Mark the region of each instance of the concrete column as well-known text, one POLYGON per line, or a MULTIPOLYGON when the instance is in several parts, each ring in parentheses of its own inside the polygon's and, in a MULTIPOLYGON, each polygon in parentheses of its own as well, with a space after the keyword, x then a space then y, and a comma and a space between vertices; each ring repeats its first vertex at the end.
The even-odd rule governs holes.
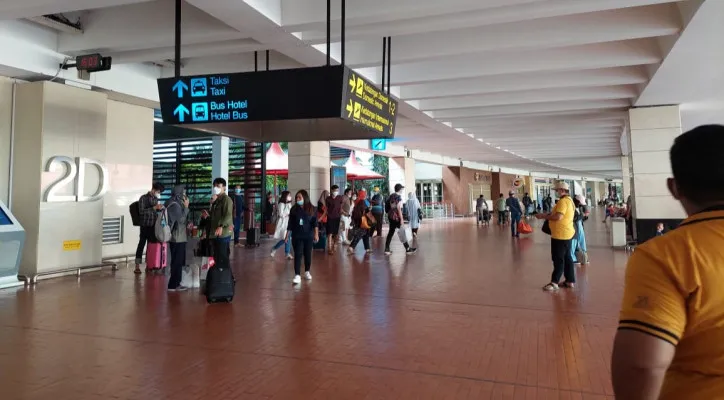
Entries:
POLYGON ((220 177, 225 179, 228 183, 229 171, 229 138, 222 136, 214 136, 212 140, 212 180, 220 177))
POLYGON ((625 202, 632 191, 631 190, 632 179, 630 171, 631 170, 630 161, 630 156, 621 156, 622 181, 622 187, 623 191, 622 196, 622 201, 625 202))
POLYGON ((316 142, 290 142, 288 147, 289 165, 289 171, 288 182, 289 190, 293 193, 301 189, 306 189, 309 193, 312 201, 315 205, 323 190, 329 190, 330 184, 330 169, 331 165, 330 156, 330 144, 326 141, 318 141, 316 142))
POLYGON ((405 186, 405 193, 410 192, 415 192, 415 160, 407 157, 391 157, 389 160, 389 168, 388 175, 390 186, 390 191, 394 191, 394 186, 399 183, 405 186))
MULTIPOLYGON (((632 190, 633 196, 633 209, 637 241, 642 242, 654 236, 656 223, 662 222, 673 228, 686 217, 684 212, 677 201, 668 192, 666 181, 671 175, 669 151, 674 139, 682 133, 680 112, 678 106, 660 106, 633 109, 629 110, 631 150, 631 161, 633 184, 632 190)), ((624 185, 628 182, 624 178, 624 185)))

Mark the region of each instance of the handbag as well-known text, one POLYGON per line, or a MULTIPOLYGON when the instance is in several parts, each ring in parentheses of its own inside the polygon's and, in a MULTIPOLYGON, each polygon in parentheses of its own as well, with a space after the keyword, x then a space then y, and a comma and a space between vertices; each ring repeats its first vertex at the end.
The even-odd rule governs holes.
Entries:
POLYGON ((525 234, 529 234, 533 231, 531 226, 527 223, 523 221, 522 221, 518 223, 517 229, 518 233, 525 234))
POLYGON ((551 235, 551 230, 550 225, 548 220, 545 220, 545 221, 541 229, 543 233, 548 234, 546 235, 551 235))
POLYGON ((399 240, 403 243, 407 243, 411 241, 412 239, 412 232, 411 228, 407 227, 403 228, 399 228, 401 229, 398 231, 398 236, 399 240))

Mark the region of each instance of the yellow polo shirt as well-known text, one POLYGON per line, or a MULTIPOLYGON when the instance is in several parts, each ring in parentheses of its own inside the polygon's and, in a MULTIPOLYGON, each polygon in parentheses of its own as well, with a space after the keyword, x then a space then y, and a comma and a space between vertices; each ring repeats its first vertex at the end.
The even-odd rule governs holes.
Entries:
POLYGON ((676 346, 675 356, 665 378, 660 399, 665 400, 710 400, 724 397, 724 209, 698 213, 684 221, 679 228, 645 243, 638 248, 629 260, 626 273, 624 296, 620 316, 619 329, 632 329, 654 336, 676 346))
POLYGON ((561 198, 552 210, 552 215, 559 213, 563 215, 563 219, 556 221, 550 220, 549 225, 551 232, 551 236, 553 239, 564 240, 568 240, 573 238, 575 234, 575 229, 573 223, 575 210, 575 206, 569 195, 561 198))

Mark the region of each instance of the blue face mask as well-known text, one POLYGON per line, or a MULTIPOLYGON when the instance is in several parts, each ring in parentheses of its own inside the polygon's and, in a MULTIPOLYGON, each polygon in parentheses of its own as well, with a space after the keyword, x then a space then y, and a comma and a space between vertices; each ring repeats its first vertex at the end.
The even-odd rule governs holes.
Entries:
POLYGON ((295 202, 298 204, 296 205, 302 206, 304 205, 304 201, 302 200, 295 202))
POLYGON ((241 194, 241 189, 235 189, 235 193, 237 194, 241 194))

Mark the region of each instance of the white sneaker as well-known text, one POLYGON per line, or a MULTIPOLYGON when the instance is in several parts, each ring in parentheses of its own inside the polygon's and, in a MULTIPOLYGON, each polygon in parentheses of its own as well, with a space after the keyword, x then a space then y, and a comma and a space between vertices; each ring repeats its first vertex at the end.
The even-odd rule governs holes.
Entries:
POLYGON ((300 284, 301 282, 301 276, 299 275, 295 275, 294 279, 293 280, 293 284, 300 284))
POLYGON ((276 252, 274 249, 272 252, 271 250, 270 257, 273 258, 274 258, 276 253, 276 252))
POLYGON ((287 254, 286 257, 289 260, 293 260, 294 258, 292 254, 287 254))
POLYGON ((308 272, 305 272, 304 276, 305 280, 312 280, 312 276, 310 272, 306 271, 308 272))

